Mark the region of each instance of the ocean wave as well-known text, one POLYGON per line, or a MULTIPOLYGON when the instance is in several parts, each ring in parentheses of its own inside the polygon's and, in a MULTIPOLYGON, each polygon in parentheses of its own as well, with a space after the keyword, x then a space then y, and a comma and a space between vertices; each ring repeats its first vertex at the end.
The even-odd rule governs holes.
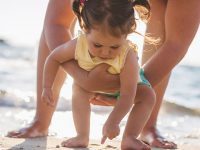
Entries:
MULTIPOLYGON (((14 108, 14 107, 18 108, 27 109, 36 109, 36 99, 33 93, 26 93, 26 95, 23 93, 19 91, 12 91, 0 90, 0 107, 10 107, 14 108)), ((72 111, 71 104, 72 106, 71 99, 67 99, 63 97, 61 97, 58 102, 56 110, 59 111, 72 111)), ((112 107, 106 107, 94 106, 93 108, 92 106, 92 111, 96 113, 101 114, 107 113, 111 111, 112 107)))
MULTIPOLYGON (((10 91, 0 90, 0 107, 15 107, 25 109, 34 109, 36 108, 36 104, 35 97, 33 93, 26 93, 26 95, 22 93, 19 91, 10 91)), ((170 100, 165 100, 163 103, 162 108, 162 112, 170 114, 170 113, 173 114, 184 115, 200 116, 200 109, 198 108, 191 108, 180 105, 169 101, 170 100)), ((63 97, 62 96, 59 100, 57 107, 57 110, 60 111, 71 111, 71 100, 63 97)), ((110 112, 112 109, 112 107, 93 106, 92 109, 93 112, 100 114, 102 114, 110 112)))
MULTIPOLYGON (((20 91, 14 90, 16 91, 0 90, 0 107, 14 107, 26 109, 35 109, 36 107, 36 102, 35 98, 34 93, 30 92, 26 92, 26 94, 20 91)), ((57 110, 62 111, 71 110, 70 103, 70 101, 65 99, 61 97, 59 100, 59 103, 57 107, 57 110)))
POLYGON ((34 47, 22 46, 24 45, 20 46, 13 45, 8 42, 4 40, 1 40, 0 38, 0 59, 7 59, 8 61, 14 59, 19 59, 29 61, 35 61, 36 57, 36 52, 34 47))
POLYGON ((9 46, 9 44, 5 39, 1 39, 0 37, 0 46, 9 46))
POLYGON ((200 108, 191 107, 187 107, 183 105, 178 104, 173 102, 169 102, 171 101, 166 99, 163 103, 162 106, 162 112, 167 113, 175 114, 180 115, 187 115, 196 116, 200 116, 200 108))

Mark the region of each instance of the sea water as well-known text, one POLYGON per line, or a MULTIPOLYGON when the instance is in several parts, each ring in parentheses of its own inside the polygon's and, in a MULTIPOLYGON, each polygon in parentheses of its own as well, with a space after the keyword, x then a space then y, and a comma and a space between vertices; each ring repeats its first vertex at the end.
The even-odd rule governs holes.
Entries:
MULTIPOLYGON (((36 106, 36 67, 38 42, 39 40, 46 8, 48 1, 19 0, 15 2, 8 0, 0 0, 0 81, 0 135, 5 135, 8 131, 25 126, 33 120, 36 106)), ((200 54, 200 30, 199 30, 187 54, 181 63, 173 70, 169 85, 166 92, 165 97, 158 120, 158 127, 163 135, 171 139, 188 138, 200 139, 200 93, 200 62, 199 58, 200 54)), ((67 136, 71 136, 75 134, 75 130, 73 124, 71 110, 71 88, 72 80, 70 77, 64 84, 59 102, 50 127, 50 134, 62 137, 67 136)), ((112 108, 108 107, 104 107, 92 106, 91 123, 91 137, 98 139, 101 137, 101 131, 104 123, 112 108)), ((142 41, 137 39, 132 38, 138 43, 140 52, 142 48, 142 41)), ((126 116, 120 125, 123 131, 126 121, 126 116)), ((119 137, 121 137, 122 131, 119 137)))

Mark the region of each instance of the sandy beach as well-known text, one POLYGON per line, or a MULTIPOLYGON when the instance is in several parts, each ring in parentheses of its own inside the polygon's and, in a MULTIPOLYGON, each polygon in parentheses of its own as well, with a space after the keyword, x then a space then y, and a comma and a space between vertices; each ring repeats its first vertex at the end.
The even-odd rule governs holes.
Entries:
MULTIPOLYGON (((61 142, 64 140, 62 139, 53 137, 49 137, 30 139, 17 139, 13 138, 1 137, 0 140, 0 150, 77 150, 75 149, 73 149, 61 147, 61 142)), ((112 140, 114 141, 108 141, 106 144, 102 145, 101 146, 100 141, 95 140, 91 140, 89 145, 88 148, 78 148, 76 149, 79 150, 119 150, 120 142, 118 141, 112 140)), ((178 146, 178 150, 200 150, 200 146, 199 139, 191 139, 183 138, 185 139, 180 139, 177 141, 178 146)), ((153 148, 151 149, 154 150, 161 150, 163 149, 153 148)))
MULTIPOLYGON (((0 150, 47 150, 45 149, 52 150, 76 150, 74 149, 61 147, 61 142, 64 140, 60 138, 50 137, 39 138, 29 139, 19 139, 3 137, 1 138, 0 139, 0 150)), ((103 145, 101 145, 99 141, 93 140, 92 139, 88 147, 89 148, 77 148, 77 150, 114 150, 119 149, 119 143, 121 142, 114 141, 110 142, 110 141, 103 145)))

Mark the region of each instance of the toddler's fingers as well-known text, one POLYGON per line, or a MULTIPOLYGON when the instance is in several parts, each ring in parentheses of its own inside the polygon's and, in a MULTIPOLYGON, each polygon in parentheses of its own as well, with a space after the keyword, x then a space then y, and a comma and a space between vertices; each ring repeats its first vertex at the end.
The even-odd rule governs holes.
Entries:
POLYGON ((116 138, 119 134, 121 132, 118 131, 116 132, 112 132, 108 135, 108 139, 112 140, 112 139, 116 138))
POLYGON ((116 137, 113 133, 112 135, 109 135, 108 138, 110 140, 114 139, 116 137))
POLYGON ((48 105, 50 105, 52 107, 56 106, 55 105, 55 103, 53 99, 52 98, 48 98, 48 102, 47 100, 48 105))
POLYGON ((55 106, 55 102, 53 101, 49 101, 49 105, 53 107, 55 106))
POLYGON ((101 140, 101 144, 104 144, 107 138, 108 137, 104 135, 101 140))
POLYGON ((109 66, 108 64, 104 63, 103 64, 102 63, 100 67, 105 70, 107 70, 109 66))
POLYGON ((44 96, 43 99, 44 103, 45 103, 49 106, 53 107, 54 105, 54 101, 50 100, 50 98, 46 96, 44 96))
POLYGON ((41 98, 44 103, 48 103, 48 97, 44 96, 41 97, 41 98))
POLYGON ((107 72, 107 70, 109 66, 109 65, 104 63, 102 64, 101 64, 94 68, 93 70, 97 73, 107 72))
POLYGON ((55 106, 55 102, 53 98, 53 95, 51 95, 50 94, 49 99, 51 106, 55 106))

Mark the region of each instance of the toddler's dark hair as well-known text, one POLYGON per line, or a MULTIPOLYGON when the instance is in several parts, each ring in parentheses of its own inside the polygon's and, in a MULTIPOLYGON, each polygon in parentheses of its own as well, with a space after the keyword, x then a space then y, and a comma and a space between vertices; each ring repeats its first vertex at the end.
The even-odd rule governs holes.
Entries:
POLYGON ((134 32, 136 28, 136 21, 135 14, 136 16, 135 10, 137 10, 139 16, 143 21, 147 21, 150 15, 150 6, 147 0, 74 0, 73 5, 73 10, 79 21, 80 26, 85 32, 89 32, 91 28, 92 29, 96 29, 96 27, 100 25, 112 35, 115 36, 119 36, 123 34, 127 35, 128 34, 134 32))

